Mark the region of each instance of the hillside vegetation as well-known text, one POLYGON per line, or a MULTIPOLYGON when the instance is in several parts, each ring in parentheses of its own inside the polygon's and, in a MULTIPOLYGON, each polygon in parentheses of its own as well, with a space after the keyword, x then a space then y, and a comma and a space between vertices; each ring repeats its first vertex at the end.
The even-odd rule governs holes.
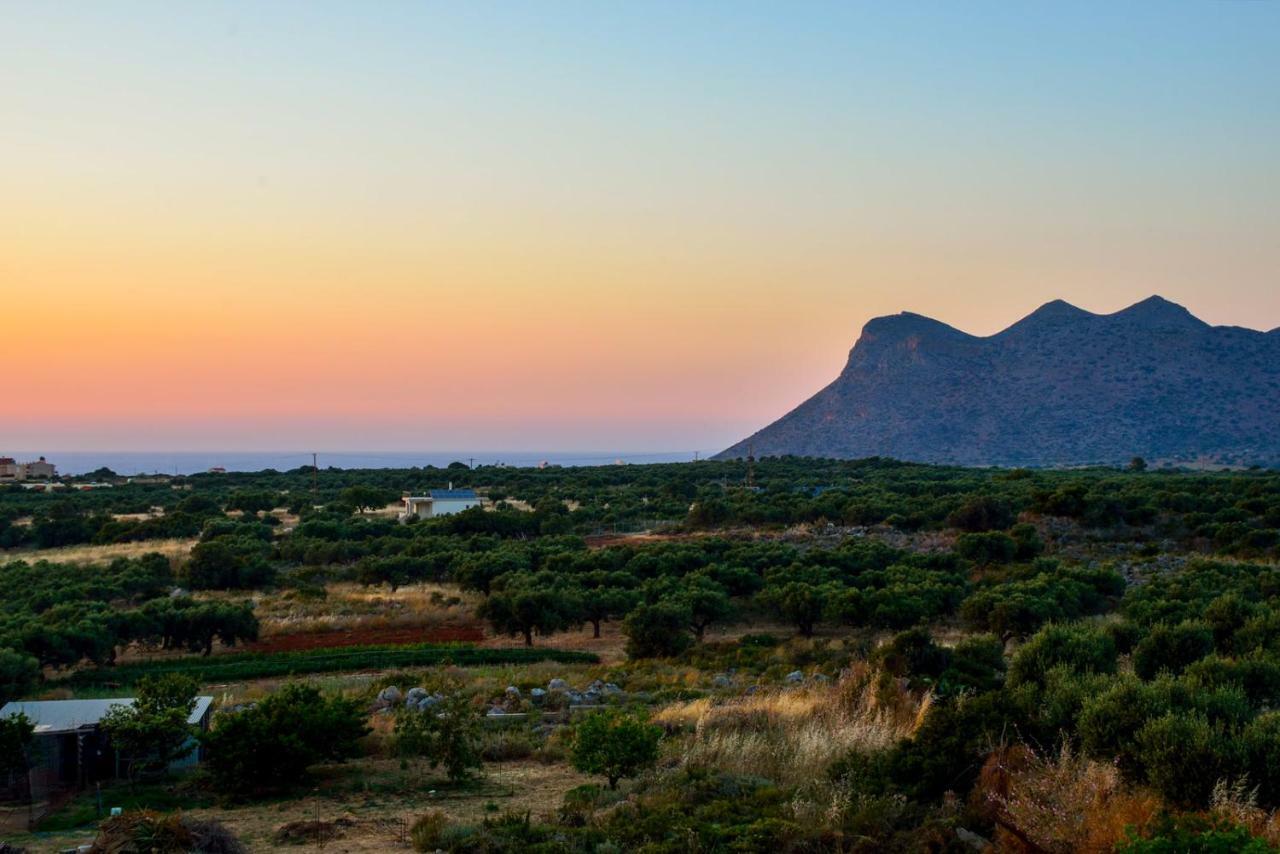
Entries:
MULTIPOLYGON (((220 698, 203 773, 151 790, 134 781, 108 797, 217 822, 252 850, 272 850, 288 840, 344 839, 353 850, 592 851, 1269 850, 1280 841, 1280 511, 1280 475, 1270 471, 1203 473, 1145 470, 1139 459, 1122 470, 961 469, 896 462, 785 459, 582 469, 325 470, 284 472, 196 477, 62 496, 0 490, 10 552, 0 567, 0 687, 6 699, 195 686, 220 698), (370 509, 447 481, 480 489, 488 504, 451 517, 402 523, 370 509), (149 538, 193 537, 188 555, 135 555, 93 564, 44 561, 35 547, 149 538), (433 631, 476 638, 463 644, 425 643, 433 631), (419 641, 361 646, 360 637, 414 637, 419 641)), ((34 850, 86 840, 100 831, 90 802, 48 819, 54 838, 13 837, 34 850)), ((115 835, 168 826, 160 816, 104 828, 115 835)))

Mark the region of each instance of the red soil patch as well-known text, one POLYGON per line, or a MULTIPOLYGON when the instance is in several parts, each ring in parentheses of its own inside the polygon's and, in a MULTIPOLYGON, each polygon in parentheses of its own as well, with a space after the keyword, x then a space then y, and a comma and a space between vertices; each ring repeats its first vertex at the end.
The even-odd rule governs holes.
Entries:
POLYGON ((476 642, 484 640, 484 631, 479 625, 463 625, 426 628, 402 627, 372 627, 341 630, 315 631, 269 636, 248 645, 244 649, 253 652, 283 652, 371 645, 404 645, 424 643, 476 642))

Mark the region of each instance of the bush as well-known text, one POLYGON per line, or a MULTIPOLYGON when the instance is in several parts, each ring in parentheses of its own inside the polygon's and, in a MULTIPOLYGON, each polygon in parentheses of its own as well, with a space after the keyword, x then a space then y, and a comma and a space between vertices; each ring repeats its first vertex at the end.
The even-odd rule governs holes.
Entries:
POLYGON ((1143 679, 1151 679, 1165 669, 1175 675, 1181 674, 1188 666, 1214 652, 1214 637, 1209 627, 1201 623, 1185 622, 1177 626, 1157 625, 1133 649, 1133 663, 1135 672, 1143 679))
POLYGON ((662 736, 661 728, 614 709, 588 713, 573 729, 570 756, 573 767, 583 772, 605 776, 610 789, 616 789, 618 781, 625 777, 632 777, 657 762, 659 742, 662 736))
POLYGON ((467 779, 472 769, 482 766, 479 748, 480 723, 467 697, 455 690, 448 697, 428 710, 402 709, 396 717, 395 730, 396 751, 401 757, 425 760, 432 769, 443 765, 450 780, 456 782, 467 779))
POLYGON ((28 694, 35 686, 41 676, 39 663, 36 658, 8 649, 0 649, 0 705, 28 694))
POLYGON ((1268 808, 1280 807, 1280 712, 1268 712, 1257 717, 1245 727, 1241 737, 1246 757, 1249 784, 1257 786, 1259 803, 1268 808))
POLYGON ((441 811, 430 811, 416 819, 410 829, 410 838, 413 849, 418 852, 433 852, 440 848, 446 831, 449 826, 449 818, 441 811))
POLYGON ((1253 837, 1247 828, 1233 825, 1224 819, 1194 815, 1165 816, 1148 829, 1145 837, 1130 829, 1128 838, 1116 846, 1116 854, 1268 854, 1275 849, 1263 839, 1253 837))
POLYGON ((928 630, 921 627, 899 633, 890 641, 877 649, 872 659, 885 670, 897 677, 909 676, 936 678, 948 667, 951 658, 950 651, 935 644, 928 630))
POLYGON ((1079 624, 1046 626, 1014 653, 1009 670, 1009 685, 1014 686, 1026 683, 1041 683, 1046 672, 1053 667, 1064 665, 1078 673, 1115 673, 1117 654, 1114 642, 1104 629, 1079 624))
POLYGON ((318 688, 292 682, 251 708, 220 716, 213 731, 202 736, 209 753, 206 765, 219 792, 241 795, 284 789, 301 782, 309 766, 322 761, 343 761, 358 754, 358 741, 370 731, 360 701, 338 697, 324 698, 318 688))
POLYGON ((986 495, 976 495, 969 498, 946 518, 950 526, 969 532, 975 533, 1008 528, 1014 522, 1014 515, 1008 504, 994 497, 986 495))
POLYGON ((980 533, 966 533, 958 536, 955 546, 955 552, 962 557, 981 565, 1008 563, 1014 559, 1018 551, 1018 543, 1009 535, 996 531, 980 533))
POLYGON ((1006 664, 1003 652, 1004 645, 993 635, 976 635, 961 640, 951 652, 949 665, 939 679, 941 686, 948 692, 967 690, 982 692, 997 689, 1004 680, 1006 664))
POLYGON ((142 809, 110 817, 102 822, 92 847, 92 852, 137 852, 145 854, 247 854, 247 849, 218 821, 194 819, 175 814, 164 814, 142 809))
POLYGON ((624 619, 623 630, 627 637, 626 651, 629 658, 669 657, 684 651, 692 645, 693 640, 688 631, 689 617, 688 609, 681 603, 666 599, 653 603, 643 603, 635 607, 624 619))
POLYGON ((1145 771, 1148 783, 1171 804, 1186 807, 1205 807, 1216 781, 1237 778, 1241 769, 1239 746, 1220 729, 1215 727, 1202 715, 1170 712, 1145 724, 1136 734, 1137 754, 1145 771))

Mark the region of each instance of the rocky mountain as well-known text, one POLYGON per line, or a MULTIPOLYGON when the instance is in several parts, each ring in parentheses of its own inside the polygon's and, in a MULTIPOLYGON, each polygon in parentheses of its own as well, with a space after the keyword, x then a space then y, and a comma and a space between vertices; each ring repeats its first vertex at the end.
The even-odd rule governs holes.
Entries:
POLYGON ((1151 463, 1230 465, 1280 465, 1280 328, 1266 333, 1238 327, 1212 327, 1176 304, 1155 295, 1115 314, 1096 315, 1057 299, 995 335, 978 338, 921 315, 907 313, 877 318, 867 323, 836 380, 782 418, 718 455, 722 458, 786 455, 855 458, 882 456, 914 461, 979 465, 1057 466, 1120 463, 1140 455, 1151 463))

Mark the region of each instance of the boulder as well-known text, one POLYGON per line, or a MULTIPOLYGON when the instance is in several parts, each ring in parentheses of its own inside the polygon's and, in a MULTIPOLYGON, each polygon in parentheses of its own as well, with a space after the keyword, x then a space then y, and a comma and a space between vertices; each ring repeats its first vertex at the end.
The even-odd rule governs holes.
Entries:
POLYGON ((602 689, 602 693, 606 696, 621 696, 624 692, 619 686, 611 682, 605 684, 602 689))
POLYGON ((804 681, 804 676, 803 672, 799 670, 796 670, 789 673, 785 676, 785 680, 787 683, 796 684, 800 683, 804 681))
POLYGON ((722 673, 714 675, 712 683, 715 688, 728 688, 732 687, 733 681, 727 674, 722 673))
POLYGON ((548 690, 553 691, 565 691, 569 690, 569 685, 564 679, 558 678, 553 678, 548 683, 548 690))
POLYGON ((541 688, 536 688, 536 687, 530 690, 530 698, 535 703, 541 703, 545 698, 547 694, 547 691, 541 688))
POLYGON ((402 694, 399 688, 395 685, 384 688, 378 695, 378 700, 388 703, 398 703, 402 698, 402 694))
POLYGON ((486 716, 493 717, 503 716, 507 714, 506 710, 499 706, 493 706, 487 711, 486 716))
POLYGON ((429 695, 426 689, 421 687, 413 687, 406 692, 405 697, 405 706, 416 706, 425 697, 429 695))
POLYGON ((517 698, 521 698, 521 692, 519 688, 513 685, 506 686, 506 688, 504 693, 510 697, 517 698))

